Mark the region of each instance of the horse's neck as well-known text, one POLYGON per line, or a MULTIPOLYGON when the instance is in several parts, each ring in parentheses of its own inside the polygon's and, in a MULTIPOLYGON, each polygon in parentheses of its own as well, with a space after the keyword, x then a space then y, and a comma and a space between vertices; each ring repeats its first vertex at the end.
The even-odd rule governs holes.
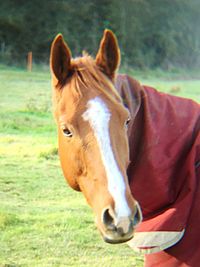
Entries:
POLYGON ((141 102, 141 96, 142 86, 135 80, 127 75, 124 75, 120 74, 116 76, 115 86, 123 101, 125 107, 126 106, 128 108, 131 115, 131 117, 132 121, 133 121, 139 109, 141 102))

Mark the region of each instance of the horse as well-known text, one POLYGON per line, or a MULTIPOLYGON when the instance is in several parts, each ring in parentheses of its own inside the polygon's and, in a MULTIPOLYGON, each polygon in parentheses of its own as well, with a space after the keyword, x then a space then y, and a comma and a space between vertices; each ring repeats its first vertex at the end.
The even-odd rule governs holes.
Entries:
POLYGON ((161 93, 148 86, 143 86, 137 81, 127 75, 117 74, 120 63, 120 51, 117 39, 113 32, 109 30, 105 30, 95 58, 85 53, 80 57, 72 58, 71 51, 61 34, 57 35, 51 45, 50 60, 50 67, 52 79, 53 111, 58 130, 58 149, 62 170, 67 182, 72 189, 82 192, 95 214, 97 227, 105 241, 112 244, 127 242, 133 248, 139 249, 145 253, 145 267, 153 267, 198 266, 200 259, 200 240, 198 236, 200 232, 200 214, 199 210, 200 198, 199 182, 200 170, 200 105, 192 101, 161 93))

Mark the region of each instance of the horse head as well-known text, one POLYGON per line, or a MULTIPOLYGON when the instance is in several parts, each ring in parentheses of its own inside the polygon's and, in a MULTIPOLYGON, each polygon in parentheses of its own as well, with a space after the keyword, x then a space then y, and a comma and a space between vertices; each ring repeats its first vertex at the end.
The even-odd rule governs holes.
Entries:
POLYGON ((120 62, 120 53, 116 37, 111 31, 105 30, 98 52, 95 59, 86 54, 78 58, 72 58, 70 49, 63 39, 62 35, 57 35, 52 44, 50 59, 50 65, 52 77, 53 97, 53 103, 54 113, 58 129, 59 154, 62 168, 65 177, 70 186, 74 189, 83 193, 88 203, 95 212, 97 226, 102 234, 105 241, 111 243, 120 243, 130 240, 133 236, 135 228, 140 221, 142 217, 139 205, 132 195, 129 186, 126 172, 129 161, 129 149, 127 131, 127 125, 130 119, 130 115, 128 110, 124 106, 121 99, 114 86, 114 78, 120 62))

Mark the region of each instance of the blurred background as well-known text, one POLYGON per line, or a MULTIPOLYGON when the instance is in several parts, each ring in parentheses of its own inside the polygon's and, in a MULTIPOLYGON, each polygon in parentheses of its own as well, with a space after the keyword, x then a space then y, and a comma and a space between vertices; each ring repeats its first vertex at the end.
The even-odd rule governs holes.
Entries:
POLYGON ((11 65, 24 65, 26 62, 27 54, 30 50, 33 55, 33 62, 48 64, 50 44, 55 35, 60 32, 63 34, 71 49, 74 56, 80 55, 82 50, 86 50, 90 53, 95 53, 104 29, 107 28, 112 29, 117 35, 122 52, 122 64, 141 69, 148 68, 160 68, 169 70, 175 67, 176 68, 192 69, 200 67, 200 0, 136 0, 75 0, 34 0, 30 1, 24 0, 8 0, 6 1, 1 1, 0 14, 0 62, 11 65))

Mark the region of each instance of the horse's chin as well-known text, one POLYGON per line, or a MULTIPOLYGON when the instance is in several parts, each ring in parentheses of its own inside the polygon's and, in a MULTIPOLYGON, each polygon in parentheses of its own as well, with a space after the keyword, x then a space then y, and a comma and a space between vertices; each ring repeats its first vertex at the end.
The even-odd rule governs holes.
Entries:
POLYGON ((101 235, 103 239, 106 243, 113 244, 118 244, 125 243, 131 240, 134 236, 134 229, 125 235, 119 235, 115 232, 111 233, 113 232, 107 231, 107 232, 104 230, 98 228, 101 235))
POLYGON ((106 243, 113 244, 118 244, 125 243, 129 241, 134 237, 132 236, 131 236, 127 238, 113 239, 109 237, 105 236, 103 236, 103 238, 106 243))

